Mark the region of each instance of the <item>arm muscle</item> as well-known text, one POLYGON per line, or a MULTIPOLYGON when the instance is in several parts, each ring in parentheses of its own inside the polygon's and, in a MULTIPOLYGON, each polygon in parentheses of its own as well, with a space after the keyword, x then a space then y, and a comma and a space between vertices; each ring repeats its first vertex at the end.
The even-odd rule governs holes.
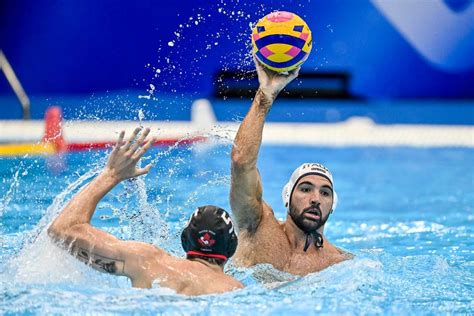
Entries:
POLYGON ((123 241, 105 232, 95 228, 88 224, 80 224, 72 227, 67 230, 61 238, 59 234, 55 235, 54 232, 49 231, 55 238, 55 240, 71 254, 79 260, 85 263, 98 271, 111 274, 127 276, 133 280, 140 278, 147 274, 146 269, 152 260, 159 260, 165 252, 149 244, 133 241, 123 241))
POLYGON ((232 163, 231 172, 232 176, 230 201, 232 209, 236 217, 239 228, 251 232, 255 232, 260 222, 262 215, 263 204, 262 195, 263 191, 260 176, 256 166, 258 155, 262 140, 262 135, 265 119, 273 101, 272 99, 266 96, 263 92, 259 90, 256 95, 249 112, 240 126, 235 139, 232 154, 232 163))

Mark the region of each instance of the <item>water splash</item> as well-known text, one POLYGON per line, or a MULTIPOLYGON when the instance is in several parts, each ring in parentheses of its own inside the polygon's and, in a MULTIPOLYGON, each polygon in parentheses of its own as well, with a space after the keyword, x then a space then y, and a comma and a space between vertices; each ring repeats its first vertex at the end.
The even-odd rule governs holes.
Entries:
POLYGON ((164 249, 163 245, 168 243, 169 235, 169 229, 167 224, 157 207, 149 203, 148 198, 147 190, 145 182, 145 177, 140 177, 124 182, 125 192, 128 192, 127 203, 126 201, 127 207, 123 210, 114 212, 120 219, 123 223, 126 219, 128 222, 127 230, 130 234, 127 237, 131 239, 138 240, 154 244, 164 249), (127 214, 127 210, 131 208, 130 205, 132 200, 129 198, 131 194, 136 195, 137 201, 137 206, 135 210, 132 214, 127 214))
MULTIPOLYGON (((218 60, 220 69, 229 69, 247 72, 252 71, 247 68, 252 64, 250 34, 248 26, 252 26, 257 20, 271 11, 264 5, 259 6, 239 1, 229 2, 221 1, 216 2, 205 8, 195 8, 193 15, 183 18, 169 38, 163 42, 158 50, 159 55, 156 62, 147 64, 146 68, 151 69, 151 79, 144 79, 144 81, 156 82, 158 92, 173 92, 173 88, 177 87, 192 91, 195 81, 213 74, 206 69, 201 68, 201 61, 211 58, 218 60), (189 56, 193 56, 193 69, 183 69, 181 65, 189 64, 181 61, 182 56, 189 56), (218 46, 233 47, 223 55, 218 46), (183 54, 183 51, 192 52, 192 54, 183 54)), ((194 91, 193 95, 201 91, 194 91)))
MULTIPOLYGON (((4 197, 0 200, 0 217, 4 215, 4 211, 9 204, 15 193, 16 189, 19 185, 19 179, 20 169, 21 168, 17 169, 13 176, 13 178, 9 188, 7 192, 4 197)), ((0 227, 3 226, 2 222, 1 224, 0 222, 0 227)))
MULTIPOLYGON (((65 313, 72 305, 81 307, 81 313, 154 313, 158 312, 220 314, 224 312, 238 315, 247 313, 274 314, 303 313, 310 314, 340 314, 348 310, 357 314, 420 314, 471 313, 473 293, 472 252, 469 246, 472 235, 471 195, 464 194, 453 201, 441 197, 450 195, 436 184, 419 203, 410 198, 411 188, 400 185, 395 194, 408 196, 406 204, 390 206, 389 210, 397 209, 396 215, 385 211, 388 189, 383 192, 386 199, 375 197, 367 204, 360 205, 362 196, 373 182, 374 171, 366 179, 360 176, 360 171, 350 167, 356 162, 366 162, 368 156, 377 158, 377 164, 369 165, 380 177, 383 169, 396 184, 419 179, 417 183, 425 184, 420 171, 397 178, 392 171, 411 163, 419 150, 410 150, 404 159, 386 158, 386 151, 379 149, 318 149, 340 160, 347 174, 338 181, 343 195, 353 194, 356 199, 346 199, 345 206, 332 217, 328 231, 330 240, 354 253, 356 258, 301 278, 281 273, 266 265, 245 269, 226 265, 226 272, 243 281, 248 288, 230 293, 192 298, 177 295, 158 287, 151 290, 130 289, 128 280, 97 273, 52 245, 43 232, 24 245, 7 270, 0 272, 0 312, 5 313, 48 312, 65 313), (429 204, 433 199, 437 207, 443 211, 438 211, 429 204), (449 207, 452 209, 448 217, 442 212, 449 207), (359 180, 356 185, 350 180, 358 176, 359 180)), ((104 202, 102 211, 110 208, 127 209, 127 217, 123 217, 123 226, 117 223, 118 216, 114 216, 101 228, 119 237, 123 235, 134 236, 133 229, 124 234, 120 229, 132 227, 142 199, 155 208, 145 212, 160 212, 172 235, 181 230, 180 218, 192 211, 191 207, 206 200, 227 204, 228 182, 228 156, 230 144, 222 147, 210 147, 207 152, 201 153, 193 148, 162 149, 165 153, 144 180, 145 188, 137 181, 117 187, 104 202), (188 203, 190 209, 177 209, 188 203)), ((30 168, 26 177, 20 177, 24 170, 20 170, 18 177, 19 185, 9 205, 21 198, 22 203, 32 198, 22 191, 29 180, 46 191, 52 191, 50 182, 41 179, 52 177, 41 170, 35 177, 35 168, 30 168)), ((104 163, 104 157, 74 153, 70 157, 80 172, 69 175, 72 186, 91 167, 99 172, 104 163)), ((283 166, 261 166, 262 178, 269 173, 281 173, 294 158, 281 154, 295 148, 270 147, 264 149, 263 156, 284 159, 283 166)), ((2 237, 8 253, 22 247, 17 241, 26 235, 24 225, 2 237)), ((52 202, 38 201, 38 209, 56 203, 58 211, 64 203, 56 200, 52 202)), ((473 154, 469 150, 468 155, 449 163, 456 165, 468 162, 473 154)), ((300 151, 302 161, 314 154, 314 147, 300 151)), ((17 221, 24 221, 23 215, 31 216, 31 209, 19 210, 17 221)), ((277 190, 267 190, 266 197, 279 201, 277 190)), ((462 192, 468 192, 471 182, 458 182, 462 192)), ((453 177, 453 169, 448 173, 440 175, 445 184, 453 177)), ((65 200, 88 180, 84 179, 61 200, 65 200)), ((178 244, 171 252, 179 256, 184 255, 178 244)), ((1 265, 12 258, 2 252, 1 265)), ((5 193, 11 185, 10 179, 4 183, 5 193)), ((54 207, 46 212, 55 217, 54 207)), ((285 214, 275 209, 277 217, 285 214)), ((17 169, 11 169, 12 178, 17 169)))

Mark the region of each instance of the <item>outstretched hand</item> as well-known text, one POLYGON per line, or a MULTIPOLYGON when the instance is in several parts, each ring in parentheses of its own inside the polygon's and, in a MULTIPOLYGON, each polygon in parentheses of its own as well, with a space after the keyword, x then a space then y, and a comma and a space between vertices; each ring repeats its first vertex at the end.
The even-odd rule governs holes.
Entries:
POLYGON ((122 131, 113 150, 110 155, 105 171, 115 178, 118 182, 126 179, 143 175, 149 172, 153 164, 149 164, 143 168, 137 168, 137 164, 140 159, 148 150, 154 142, 154 138, 145 140, 151 130, 147 127, 137 139, 137 137, 141 129, 142 128, 136 128, 128 140, 124 142, 125 131, 122 131))
POLYGON ((266 95, 274 99, 278 94, 281 90, 285 88, 287 84, 297 77, 300 69, 299 67, 287 73, 279 73, 271 70, 267 68, 260 62, 256 58, 254 54, 253 57, 255 63, 259 81, 260 86, 259 89, 263 91, 266 95))

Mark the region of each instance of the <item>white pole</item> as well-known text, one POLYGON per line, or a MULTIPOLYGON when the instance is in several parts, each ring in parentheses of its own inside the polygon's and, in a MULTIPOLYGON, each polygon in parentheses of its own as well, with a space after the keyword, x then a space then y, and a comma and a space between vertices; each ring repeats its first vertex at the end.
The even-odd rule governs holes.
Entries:
POLYGON ((26 120, 30 119, 30 101, 17 77, 16 76, 12 68, 2 50, 0 50, 0 68, 3 72, 6 78, 16 95, 20 102, 22 106, 23 112, 23 119, 26 120))

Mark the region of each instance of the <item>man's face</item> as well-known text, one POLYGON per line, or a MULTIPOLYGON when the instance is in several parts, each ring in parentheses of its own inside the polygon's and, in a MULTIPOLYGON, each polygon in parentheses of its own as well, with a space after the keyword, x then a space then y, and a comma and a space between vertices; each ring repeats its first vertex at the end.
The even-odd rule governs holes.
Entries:
POLYGON ((333 190, 330 181, 324 177, 317 175, 307 175, 299 180, 292 194, 290 204, 290 215, 300 229, 306 232, 315 231, 323 225, 330 213, 333 201, 333 190))

